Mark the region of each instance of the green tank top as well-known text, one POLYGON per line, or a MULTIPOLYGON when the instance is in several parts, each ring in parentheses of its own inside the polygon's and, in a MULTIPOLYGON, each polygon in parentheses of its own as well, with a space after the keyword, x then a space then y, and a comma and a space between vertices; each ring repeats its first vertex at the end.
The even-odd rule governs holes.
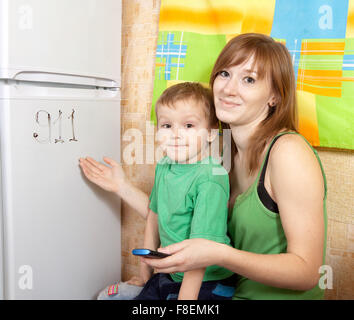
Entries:
MULTIPOLYGON (((287 247, 287 242, 279 214, 268 210, 263 204, 259 198, 257 190, 258 181, 264 165, 264 159, 256 179, 249 189, 237 197, 228 226, 228 231, 233 243, 234 247, 240 250, 262 254, 273 254, 286 253, 287 247)), ((233 299, 322 299, 325 291, 317 286, 312 289, 307 291, 299 291, 272 287, 240 276, 233 299)), ((326 248, 327 221, 326 206, 327 188, 325 174, 319 157, 315 149, 304 139, 315 154, 319 162, 323 176, 325 189, 324 202, 325 236, 323 258, 324 263, 326 248)), ((299 134, 295 132, 284 132, 277 135, 273 140, 278 136, 285 134, 299 134)), ((269 146, 265 158, 265 160, 269 152, 269 146)))

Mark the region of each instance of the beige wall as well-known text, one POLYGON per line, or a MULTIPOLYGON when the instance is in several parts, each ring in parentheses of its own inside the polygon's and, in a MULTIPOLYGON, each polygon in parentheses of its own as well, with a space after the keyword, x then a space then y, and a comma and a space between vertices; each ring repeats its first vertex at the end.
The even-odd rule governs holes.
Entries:
POLYGON ((327 247, 326 264, 333 268, 333 290, 326 290, 326 299, 354 299, 354 199, 354 152, 342 151, 320 148, 318 152, 325 170, 327 180, 328 194, 327 204, 328 222, 327 247))
MULTIPOLYGON (((157 41, 159 12, 160 0, 123 0, 122 45, 122 111, 121 115, 122 125, 122 136, 130 128, 138 128, 141 132, 145 132, 145 121, 150 119, 150 109, 152 98, 154 67, 155 59, 154 59, 157 41)), ((138 269, 139 260, 130 253, 133 248, 141 247, 143 243, 144 225, 144 221, 135 211, 122 202, 122 276, 124 281, 134 275, 138 275, 138 269)), ((126 165, 124 168, 127 175, 133 183, 147 193, 150 193, 153 184, 154 170, 154 165, 126 165)), ((122 141, 122 150, 130 141, 122 141)), ((145 136, 143 142, 145 145, 145 136)))
MULTIPOLYGON (((136 128, 145 133, 145 121, 149 119, 152 96, 155 54, 157 40, 160 0, 123 0, 122 56, 122 136, 130 128, 136 128)), ((353 199, 354 153, 350 152, 320 149, 319 154, 326 172, 328 187, 328 235, 326 264, 333 268, 333 290, 327 290, 326 299, 354 299, 354 203, 353 199)), ((123 203, 122 208, 122 275, 124 280, 138 274, 138 259, 131 255, 131 249, 142 246, 144 229, 144 220, 133 210, 123 203)), ((132 165, 123 167, 128 176, 134 184, 149 194, 153 185, 154 165, 132 165)), ((122 142, 122 151, 129 142, 122 142)), ((144 136, 144 147, 146 141, 144 136)))

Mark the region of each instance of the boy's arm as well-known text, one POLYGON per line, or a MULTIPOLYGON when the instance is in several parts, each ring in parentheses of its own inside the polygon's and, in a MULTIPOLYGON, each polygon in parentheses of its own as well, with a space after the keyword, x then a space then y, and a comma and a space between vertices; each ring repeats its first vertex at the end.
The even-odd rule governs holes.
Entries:
MULTIPOLYGON (((150 208, 149 210, 145 229, 144 242, 144 248, 155 250, 159 247, 160 243, 158 227, 158 217, 156 213, 154 213, 150 208)), ((149 280, 152 274, 153 270, 150 266, 141 261, 140 268, 141 277, 145 283, 149 280)))
POLYGON ((184 273, 184 275, 181 287, 179 292, 178 299, 179 300, 198 300, 198 297, 203 278, 204 276, 205 270, 204 268, 202 269, 197 269, 189 271, 184 273))
POLYGON ((144 218, 146 219, 148 215, 149 211, 149 196, 141 190, 133 185, 130 181, 126 179, 125 184, 120 188, 118 192, 116 192, 122 199, 124 201, 135 210, 144 218))
MULTIPOLYGON (((198 185, 198 194, 194 210, 193 219, 191 225, 191 229, 190 238, 208 238, 213 235, 215 241, 225 241, 226 236, 227 218, 227 209, 228 193, 224 190, 220 184, 208 182, 198 185)), ((205 268, 185 272, 178 298, 180 300, 197 300, 205 271, 205 268)), ((228 182, 226 183, 227 178, 225 178, 225 186, 228 186, 228 182)))

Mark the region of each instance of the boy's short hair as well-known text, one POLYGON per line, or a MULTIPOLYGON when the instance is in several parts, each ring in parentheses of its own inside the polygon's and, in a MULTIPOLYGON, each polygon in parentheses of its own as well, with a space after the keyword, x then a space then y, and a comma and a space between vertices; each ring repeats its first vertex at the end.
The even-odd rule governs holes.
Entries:
POLYGON ((157 115, 158 107, 160 105, 168 106, 173 108, 175 103, 182 100, 187 100, 192 99, 202 104, 210 128, 218 128, 219 121, 216 116, 213 95, 210 89, 203 87, 200 83, 194 82, 184 82, 172 86, 166 89, 162 94, 157 101, 155 105, 155 111, 157 115))

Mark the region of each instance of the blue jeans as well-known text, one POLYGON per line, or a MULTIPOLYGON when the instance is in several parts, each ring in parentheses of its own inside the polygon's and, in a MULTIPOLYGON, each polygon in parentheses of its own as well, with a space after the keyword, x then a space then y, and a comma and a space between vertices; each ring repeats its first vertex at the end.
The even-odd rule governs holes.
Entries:
MULTIPOLYGON (((140 293, 134 300, 177 300, 179 292, 181 286, 181 282, 177 282, 173 281, 169 274, 158 273, 153 275, 150 279, 145 285, 143 289, 140 293)), ((236 274, 226 279, 215 281, 203 281, 199 293, 198 300, 231 300, 235 289, 236 279, 236 274)))

